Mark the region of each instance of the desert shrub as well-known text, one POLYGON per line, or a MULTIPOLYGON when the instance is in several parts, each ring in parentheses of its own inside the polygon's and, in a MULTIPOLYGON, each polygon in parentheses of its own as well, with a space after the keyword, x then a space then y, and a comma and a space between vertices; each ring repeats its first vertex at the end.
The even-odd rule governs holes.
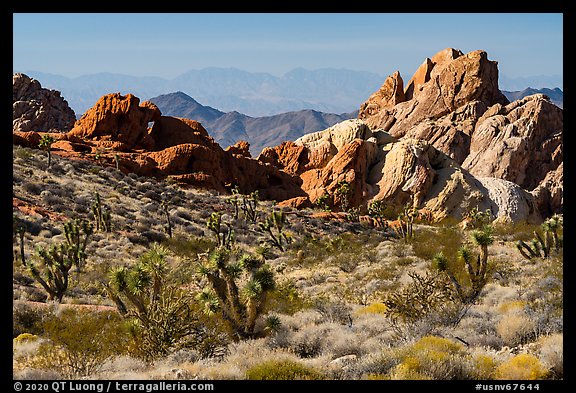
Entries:
POLYGON ((440 252, 447 256, 452 255, 456 255, 457 251, 463 243, 463 235, 457 227, 447 226, 438 226, 440 227, 428 228, 420 228, 416 233, 412 245, 414 253, 416 256, 425 260, 431 260, 434 256, 436 254, 440 252))
POLYGON ((286 280, 281 283, 276 285, 275 289, 268 294, 266 306, 266 310, 273 310, 278 313, 292 315, 297 312, 312 306, 311 302, 300 294, 297 289, 293 280, 286 280))
POLYGON ((387 309, 387 313, 392 319, 396 323, 400 322, 411 323, 415 322, 433 313, 448 310, 455 300, 453 291, 451 285, 444 276, 437 273, 427 271, 426 273, 422 275, 415 272, 407 273, 412 281, 396 291, 389 293, 383 301, 383 303, 387 309))
POLYGON ((524 353, 515 356, 499 365, 496 369, 495 374, 495 379, 502 380, 538 380, 547 378, 549 371, 534 355, 524 353))
POLYGON ((320 380, 324 378, 322 374, 317 370, 313 368, 305 366, 304 364, 289 360, 270 360, 252 367, 246 371, 246 378, 250 380, 320 380))
POLYGON ((556 379, 563 379, 563 334, 552 334, 552 335, 540 337, 538 341, 541 345, 540 352, 540 359, 550 370, 550 377, 556 379))
POLYGON ((471 379, 480 380, 490 380, 494 378, 494 374, 498 365, 498 363, 494 356, 486 353, 476 353, 472 355, 469 364, 469 375, 471 379))
POLYGON ((70 377, 75 376, 87 376, 98 370, 105 361, 115 355, 120 354, 126 351, 129 337, 127 329, 118 315, 112 312, 82 312, 72 309, 66 309, 57 314, 50 315, 42 324, 43 330, 43 336, 49 340, 40 346, 36 355, 31 361, 31 366, 37 368, 53 368, 63 375, 70 377))
POLYGON ((386 313, 388 309, 384 303, 372 303, 371 305, 364 307, 360 309, 356 312, 356 315, 369 314, 386 314, 386 313))
POLYGON ((535 326, 535 321, 530 318, 529 317, 523 308, 517 306, 509 309, 509 311, 502 315, 496 327, 497 332, 507 345, 512 346, 528 342, 529 340, 533 338, 535 326))
POLYGON ((46 311, 42 310, 42 309, 22 304, 14 304, 12 317, 13 329, 13 337, 17 337, 21 334, 27 333, 35 335, 39 335, 43 333, 42 321, 46 315, 46 311))
POLYGON ((465 379, 466 375, 466 371, 464 366, 466 359, 466 351, 462 345, 448 339, 434 336, 425 336, 413 344, 398 350, 398 355, 401 362, 390 371, 391 379, 429 379, 440 380, 465 379))
POLYGON ((28 193, 35 195, 39 195, 43 191, 43 187, 40 184, 32 182, 24 182, 22 186, 23 189, 28 193))

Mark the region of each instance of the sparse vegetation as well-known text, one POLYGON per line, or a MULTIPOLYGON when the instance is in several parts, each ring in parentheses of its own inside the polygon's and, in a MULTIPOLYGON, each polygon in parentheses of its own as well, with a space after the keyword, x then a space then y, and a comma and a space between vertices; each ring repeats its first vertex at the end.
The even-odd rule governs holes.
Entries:
POLYGON ((374 222, 382 221, 376 229, 355 223, 312 217, 313 210, 282 211, 271 202, 237 192, 230 195, 180 188, 176 184, 119 172, 112 166, 104 169, 84 161, 58 160, 45 172, 45 157, 27 153, 29 149, 15 148, 13 195, 21 201, 13 210, 13 297, 14 378, 27 379, 114 379, 118 378, 281 379, 563 379, 563 265, 561 220, 547 227, 523 223, 513 225, 492 223, 494 230, 485 228, 486 220, 479 220, 476 228, 462 229, 456 222, 424 223, 410 209, 399 211, 405 226, 391 237, 392 229, 381 230, 400 215, 394 206, 377 203, 367 207, 374 222), (54 245, 58 257, 70 267, 64 274, 53 263, 53 276, 68 275, 68 285, 59 301, 56 292, 52 297, 29 270, 33 265, 48 285, 43 258, 33 252, 33 246, 48 253, 54 245), (97 193, 114 218, 114 234, 97 229, 91 205, 97 193), (515 245, 520 239, 530 247, 534 237, 541 251, 528 264, 515 245), (61 226, 57 220, 76 218, 77 233, 61 226), (267 222, 281 249, 261 224, 267 222), (90 222, 95 230, 89 235, 81 227, 90 222), (71 252, 60 253, 61 244, 71 252))

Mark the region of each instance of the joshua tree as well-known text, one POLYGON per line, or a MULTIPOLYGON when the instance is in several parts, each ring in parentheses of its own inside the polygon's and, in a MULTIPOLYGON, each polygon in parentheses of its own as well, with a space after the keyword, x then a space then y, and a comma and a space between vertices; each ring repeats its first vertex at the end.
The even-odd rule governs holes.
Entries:
POLYGON ((168 271, 168 267, 166 263, 167 249, 157 244, 153 244, 150 250, 142 255, 137 264, 130 268, 118 267, 112 270, 109 275, 110 279, 108 283, 102 283, 106 293, 115 303, 120 314, 129 319, 135 321, 137 330, 140 340, 140 349, 147 360, 151 360, 168 354, 172 349, 183 347, 190 343, 198 342, 202 335, 202 329, 192 307, 193 301, 184 291, 166 284, 166 278, 168 271))
POLYGON ((257 207, 259 203, 259 194, 258 189, 248 195, 242 195, 242 203, 241 208, 247 221, 254 223, 256 223, 257 218, 258 214, 257 207))
POLYGON ((378 227, 385 229, 387 226, 387 222, 385 218, 385 204, 381 201, 372 201, 368 206, 368 215, 376 222, 378 227))
POLYGON ((207 223, 208 229, 212 231, 215 235, 217 239, 218 246, 230 249, 234 240, 234 231, 228 223, 222 221, 222 212, 213 212, 207 223))
POLYGON ((555 215, 547 220, 540 227, 543 233, 542 235, 536 231, 534 231, 534 238, 529 243, 519 240, 516 245, 519 251, 525 258, 530 260, 534 258, 542 258, 546 259, 550 256, 552 251, 558 252, 562 246, 562 241, 558 234, 559 229, 561 229, 563 225, 563 218, 559 215, 555 215))
POLYGON ((350 207, 350 196, 351 190, 350 183, 344 180, 338 182, 336 192, 335 192, 340 201, 340 206, 343 212, 347 212, 350 207))
POLYGON ((438 252, 440 253, 435 254, 433 258, 432 263, 433 267, 442 272, 445 272, 449 278, 451 283, 453 286, 456 293, 460 299, 464 298, 461 285, 460 284, 452 272, 448 269, 448 260, 442 252, 438 252))
POLYGON ((167 200, 163 200, 160 205, 161 210, 162 210, 166 217, 167 223, 166 230, 170 238, 172 238, 172 225, 169 212, 169 204, 167 200))
POLYGON ((230 197, 226 199, 226 203, 231 204, 234 208, 234 220, 238 219, 239 215, 239 211, 240 195, 239 190, 237 185, 231 192, 232 192, 232 197, 230 197))
POLYGON ((266 233, 268 234, 271 245, 278 248, 280 251, 284 252, 285 250, 284 244, 289 244, 292 242, 292 238, 284 231, 284 227, 287 221, 285 213, 282 211, 272 211, 270 216, 265 218, 264 222, 259 223, 259 227, 266 233))
POLYGON ((218 311, 229 324, 235 334, 235 338, 249 338, 255 336, 255 324, 258 317, 262 312, 268 292, 274 289, 275 285, 273 274, 263 258, 247 253, 242 254, 239 258, 235 258, 230 251, 221 247, 214 250, 210 255, 206 263, 200 265, 198 272, 208 280, 211 288, 205 288, 197 297, 204 305, 205 312, 210 314, 218 311), (242 276, 247 276, 243 289, 238 288, 242 276))
POLYGON ((47 151, 48 162, 47 167, 49 168, 51 165, 51 147, 55 140, 54 138, 47 134, 44 134, 41 138, 38 145, 41 150, 43 150, 47 151))
POLYGON ((325 193, 318 197, 314 203, 314 205, 327 212, 331 211, 330 207, 328 203, 329 199, 329 194, 325 193))
POLYGON ((118 154, 114 154, 114 158, 115 164, 116 169, 119 170, 120 156, 118 154))
POLYGON ((111 219, 111 215, 110 211, 107 206, 102 203, 98 191, 95 195, 95 200, 92 205, 92 211, 94 219, 96 226, 96 231, 108 232, 112 231, 111 219))
POLYGON ((26 225, 24 221, 20 220, 16 215, 13 215, 13 243, 16 242, 16 239, 18 236, 20 248, 21 259, 23 266, 26 266, 25 253, 24 245, 26 229, 26 225))
POLYGON ((472 234, 472 239, 475 244, 480 247, 480 254, 478 258, 478 265, 477 276, 484 278, 486 274, 487 269, 488 253, 488 246, 492 244, 494 240, 492 235, 493 231, 493 227, 489 225, 485 225, 481 230, 475 230, 472 234))
POLYGON ((467 275, 471 284, 471 291, 465 291, 462 285, 448 266, 448 260, 442 252, 435 255, 432 261, 432 266, 438 270, 446 273, 450 280, 456 293, 462 302, 468 304, 473 302, 481 292, 487 281, 488 251, 488 246, 493 243, 492 230, 492 226, 486 226, 481 230, 474 231, 471 236, 473 242, 480 247, 480 252, 476 259, 475 264, 473 261, 474 257, 470 249, 464 246, 459 249, 457 255, 464 263, 467 275))
POLYGON ((36 255, 41 262, 40 268, 31 262, 28 267, 34 279, 47 291, 49 300, 56 300, 60 303, 68 288, 70 270, 74 265, 79 272, 87 257, 85 250, 90 236, 93 232, 91 224, 83 220, 76 219, 68 222, 64 225, 65 237, 65 241, 57 245, 53 245, 48 248, 39 248, 36 255))
POLYGON ((410 207, 410 204, 407 204, 404 208, 403 212, 399 214, 398 219, 398 225, 394 229, 398 237, 408 241, 413 238, 413 223, 418 214, 416 207, 410 207))

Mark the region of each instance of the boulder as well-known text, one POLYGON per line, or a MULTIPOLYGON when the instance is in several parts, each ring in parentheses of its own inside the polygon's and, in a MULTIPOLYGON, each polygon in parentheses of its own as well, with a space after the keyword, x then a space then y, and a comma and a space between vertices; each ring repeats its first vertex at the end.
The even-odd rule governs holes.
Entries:
POLYGON ((22 73, 15 73, 13 76, 13 131, 23 132, 30 131, 53 132, 65 132, 70 130, 75 123, 76 119, 74 112, 70 107, 59 91, 42 88, 39 82, 22 73))

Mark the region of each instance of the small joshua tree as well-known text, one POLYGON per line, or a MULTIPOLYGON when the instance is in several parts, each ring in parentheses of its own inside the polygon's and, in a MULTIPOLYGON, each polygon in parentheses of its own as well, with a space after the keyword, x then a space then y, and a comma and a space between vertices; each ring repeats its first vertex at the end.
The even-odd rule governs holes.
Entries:
POLYGON ((519 240, 516 245, 522 256, 529 260, 536 258, 541 258, 548 259, 553 251, 558 252, 562 246, 562 241, 558 234, 559 229, 563 226, 563 218, 559 215, 555 215, 543 222, 540 228, 543 233, 542 235, 536 231, 534 231, 534 238, 529 243, 519 240))
POLYGON ((242 203, 241 208, 244 214, 246 220, 252 223, 256 223, 258 215, 257 207, 259 203, 259 194, 258 189, 248 195, 242 195, 242 203))
POLYGON ((166 218, 167 222, 166 230, 170 238, 172 238, 172 225, 169 210, 169 204, 167 200, 163 200, 160 205, 160 207, 164 214, 166 218))
POLYGON ((326 212, 330 212, 331 210, 329 204, 329 198, 330 200, 329 194, 325 193, 318 197, 314 203, 314 205, 326 212))
POLYGON ((471 285, 470 291, 465 291, 462 284, 456 279, 455 274, 448 268, 448 260, 441 252, 435 255, 432 264, 434 268, 447 274, 459 298, 465 303, 472 303, 477 297, 485 286, 488 279, 488 246, 493 244, 492 227, 487 225, 483 229, 474 231, 471 236, 472 242, 481 248, 475 262, 473 253, 468 247, 464 246, 459 249, 457 255, 464 263, 467 275, 471 285))
POLYGON ((124 267, 118 267, 110 271, 108 283, 102 283, 106 293, 114 302, 120 314, 135 323, 136 333, 139 339, 139 349, 146 360, 152 360, 167 355, 172 350, 199 343, 203 337, 203 330, 195 314, 192 298, 182 290, 167 284, 168 267, 166 261, 167 249, 157 244, 153 244, 151 248, 141 256, 137 264, 130 268, 124 267))
POLYGON ((231 192, 232 192, 232 196, 226 199, 226 203, 227 203, 233 206, 234 210, 234 218, 235 220, 239 218, 239 213, 240 195, 239 190, 237 185, 231 192))
POLYGON ((85 250, 90 236, 93 231, 92 225, 84 220, 75 219, 64 224, 65 237, 65 241, 57 245, 53 245, 48 248, 39 248, 37 251, 37 257, 41 263, 39 267, 31 262, 28 267, 34 279, 45 289, 48 294, 48 300, 54 300, 61 301, 68 288, 69 280, 69 273, 72 267, 76 266, 77 271, 80 271, 87 257, 85 250))
POLYGON ((51 147, 55 140, 54 138, 47 134, 45 134, 41 137, 38 147, 42 150, 46 151, 47 152, 48 162, 47 167, 49 168, 51 165, 51 147))
POLYGON ((263 310, 267 295, 276 286, 273 273, 263 258, 249 253, 244 253, 238 258, 230 251, 220 247, 213 251, 206 262, 200 265, 199 273, 206 278, 210 286, 202 291, 197 297, 204 305, 205 312, 209 314, 220 312, 225 321, 230 325, 236 339, 252 338, 256 335, 255 328, 256 320, 263 310), (241 289, 239 285, 243 277, 245 283, 241 289))
POLYGON ((23 266, 26 266, 25 253, 25 240, 26 226, 25 222, 21 220, 15 215, 13 215, 13 243, 16 242, 17 237, 19 241, 21 259, 23 266))
POLYGON ((108 232, 112 232, 111 218, 111 214, 109 209, 106 205, 102 203, 98 191, 95 195, 95 199, 92 205, 92 211, 94 219, 96 226, 96 231, 108 232))
POLYGON ((387 222, 385 218, 385 211, 386 207, 382 201, 372 201, 368 206, 368 214, 376 223, 378 227, 385 229, 387 228, 387 222))
POLYGON ((222 212, 213 212, 207 223, 208 229, 213 232, 217 240, 218 247, 223 247, 230 250, 235 238, 234 231, 228 223, 222 221, 222 212))
POLYGON ((287 222, 285 213, 282 211, 272 211, 270 216, 266 217, 263 222, 259 223, 259 227, 266 233, 267 233, 269 238, 268 240, 271 245, 279 249, 281 252, 285 252, 285 245, 291 243, 292 239, 289 234, 284 231, 284 227, 287 222))
POLYGON ((350 183, 344 180, 339 181, 337 185, 338 187, 335 192, 336 195, 340 201, 340 206, 342 211, 347 212, 350 207, 350 198, 351 190, 350 183))
POLYGON ((413 224, 418 215, 418 210, 414 207, 410 207, 410 204, 407 204, 404 208, 402 213, 398 217, 398 225, 394 229, 398 237, 408 241, 413 238, 413 224))

